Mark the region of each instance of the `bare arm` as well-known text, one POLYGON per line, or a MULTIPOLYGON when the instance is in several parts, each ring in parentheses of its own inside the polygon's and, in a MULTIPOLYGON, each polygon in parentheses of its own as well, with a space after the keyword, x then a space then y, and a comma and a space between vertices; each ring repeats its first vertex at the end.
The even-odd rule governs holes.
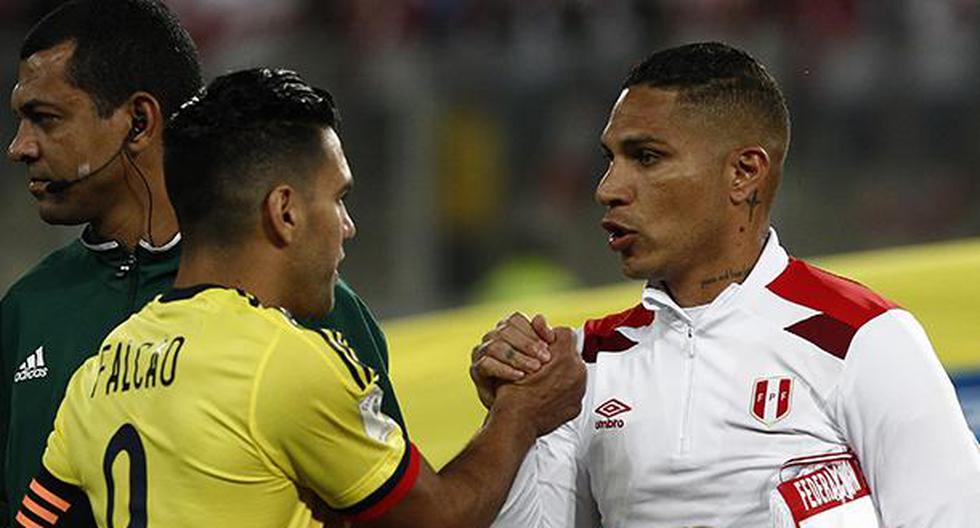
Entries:
POLYGON ((437 474, 424 462, 415 483, 404 499, 377 520, 357 524, 364 527, 489 527, 505 499, 510 486, 525 455, 537 436, 545 434, 578 415, 584 390, 585 368, 575 348, 573 332, 567 329, 559 329, 550 348, 552 360, 535 373, 518 383, 499 387, 486 423, 464 450, 437 474))

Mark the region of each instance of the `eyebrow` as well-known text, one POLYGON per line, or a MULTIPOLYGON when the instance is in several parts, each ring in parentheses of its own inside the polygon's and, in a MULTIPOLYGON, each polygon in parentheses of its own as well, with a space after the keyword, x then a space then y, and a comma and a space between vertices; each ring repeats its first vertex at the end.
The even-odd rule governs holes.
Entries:
POLYGON ((650 143, 658 144, 664 146, 668 146, 668 142, 655 136, 643 134, 645 135, 628 136, 620 140, 620 144, 627 148, 636 147, 650 143))
POLYGON ((47 106, 53 109, 58 109, 53 103, 34 98, 21 104, 17 107, 12 109, 15 113, 32 113, 37 111, 39 107, 43 107, 47 106))
MULTIPOLYGON (((659 138, 658 137, 646 134, 640 134, 642 135, 628 136, 619 140, 618 142, 621 147, 625 149, 633 149, 651 143, 660 145, 665 147, 669 147, 668 142, 659 138)), ((605 141, 601 139, 600 146, 604 152, 611 153, 611 149, 607 145, 605 141)))

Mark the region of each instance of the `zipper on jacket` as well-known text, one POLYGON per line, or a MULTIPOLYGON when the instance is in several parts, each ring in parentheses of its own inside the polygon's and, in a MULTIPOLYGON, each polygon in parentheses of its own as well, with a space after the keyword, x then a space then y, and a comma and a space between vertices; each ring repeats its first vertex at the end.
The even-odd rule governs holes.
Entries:
POLYGON ((695 345, 693 327, 690 325, 687 326, 687 336, 685 366, 686 390, 686 399, 684 405, 681 428, 680 445, 680 454, 686 454, 690 451, 691 443, 691 439, 690 424, 693 404, 694 386, 695 345))

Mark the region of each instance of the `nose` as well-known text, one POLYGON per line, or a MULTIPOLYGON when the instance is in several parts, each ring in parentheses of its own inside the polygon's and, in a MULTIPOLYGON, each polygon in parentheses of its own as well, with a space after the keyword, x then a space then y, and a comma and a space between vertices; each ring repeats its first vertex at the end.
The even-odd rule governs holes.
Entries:
POLYGON ((618 169, 617 165, 614 161, 609 163, 608 168, 597 186, 594 196, 596 202, 608 208, 626 204, 630 201, 631 193, 626 183, 626 177, 618 169))
POLYGON ((22 121, 18 124, 17 133, 8 147, 7 151, 8 159, 13 162, 24 162, 29 163, 38 159, 39 155, 39 146, 33 133, 31 132, 29 123, 22 121))
POLYGON ((356 226, 345 205, 343 211, 342 219, 343 233, 343 239, 348 240, 354 238, 356 234, 356 226))

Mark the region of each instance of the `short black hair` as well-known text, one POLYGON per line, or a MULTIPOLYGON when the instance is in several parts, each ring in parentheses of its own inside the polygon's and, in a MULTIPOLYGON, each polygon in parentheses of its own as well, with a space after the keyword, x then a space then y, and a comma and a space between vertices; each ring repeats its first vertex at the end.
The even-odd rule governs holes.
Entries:
POLYGON ((203 83, 200 63, 194 42, 173 13, 159 0, 71 0, 51 11, 32 28, 24 40, 20 52, 21 60, 66 42, 74 42, 76 48, 67 65, 68 81, 87 93, 92 99, 100 116, 106 118, 137 91, 144 91, 157 98, 165 118, 199 90, 203 83))
POLYGON ((188 244, 228 245, 239 241, 253 224, 262 202, 273 187, 282 182, 306 185, 317 167, 324 161, 323 132, 329 128, 336 129, 340 119, 331 93, 309 84, 295 72, 281 69, 257 68, 232 73, 219 77, 179 109, 164 129, 164 168, 166 187, 188 244))
POLYGON ((790 130, 790 120, 785 98, 776 81, 761 63, 744 51, 719 42, 703 42, 689 44, 656 52, 641 63, 632 68, 622 85, 623 90, 638 85, 677 91, 680 102, 726 110, 729 118, 734 112, 758 121, 781 143, 784 149, 788 146, 790 130))

